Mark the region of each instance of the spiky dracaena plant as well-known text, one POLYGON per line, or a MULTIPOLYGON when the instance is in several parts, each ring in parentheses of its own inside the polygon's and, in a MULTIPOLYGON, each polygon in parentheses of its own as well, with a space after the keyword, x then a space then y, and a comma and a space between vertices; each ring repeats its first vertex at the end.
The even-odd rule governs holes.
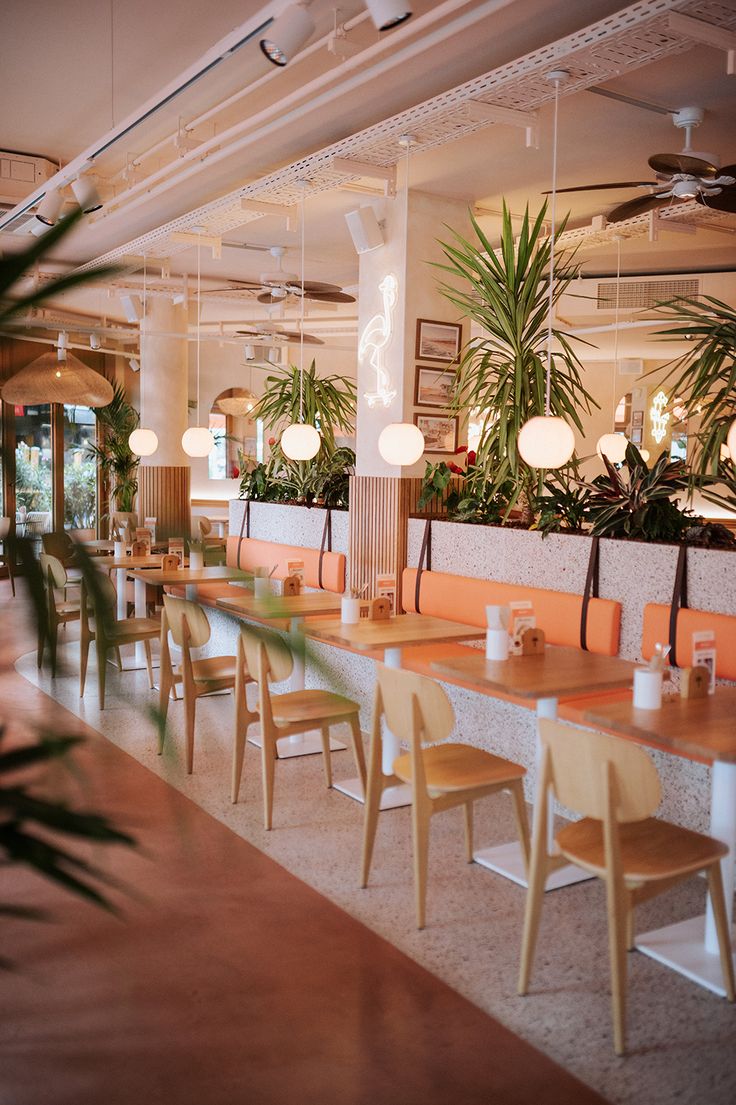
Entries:
MULTIPOLYGON (((462 314, 478 324, 484 333, 469 340, 461 351, 451 406, 459 412, 480 411, 484 420, 483 434, 477 452, 477 464, 489 471, 491 495, 510 483, 513 488, 505 516, 518 504, 527 523, 533 520, 532 502, 544 485, 544 471, 531 468, 520 457, 517 444, 520 429, 530 417, 545 414, 545 398, 551 240, 545 233, 546 203, 532 221, 527 208, 515 241, 510 212, 503 204, 501 247, 498 255, 471 213, 471 221, 477 241, 469 241, 453 231, 453 242, 440 243, 448 263, 434 266, 453 277, 453 283, 442 280, 439 290, 462 314)), ((551 367, 550 410, 582 432, 580 411, 589 412, 596 403, 582 384, 582 367, 566 333, 555 327, 551 367)), ((569 256, 563 256, 556 262, 552 298, 553 307, 579 271, 569 256)))

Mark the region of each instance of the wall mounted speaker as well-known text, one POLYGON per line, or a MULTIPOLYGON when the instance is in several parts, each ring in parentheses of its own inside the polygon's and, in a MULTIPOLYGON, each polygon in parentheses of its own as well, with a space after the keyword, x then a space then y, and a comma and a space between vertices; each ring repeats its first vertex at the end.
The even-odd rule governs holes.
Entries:
POLYGON ((378 248, 384 244, 384 237, 383 232, 373 209, 370 205, 366 205, 345 214, 345 219, 355 248, 358 254, 362 254, 378 248))

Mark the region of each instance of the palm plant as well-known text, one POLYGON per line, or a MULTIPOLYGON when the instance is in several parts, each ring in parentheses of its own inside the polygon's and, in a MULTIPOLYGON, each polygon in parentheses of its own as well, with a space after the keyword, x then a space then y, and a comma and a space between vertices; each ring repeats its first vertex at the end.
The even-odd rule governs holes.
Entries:
MULTIPOLYGON (((471 338, 462 350, 452 398, 453 409, 466 412, 476 409, 484 415, 484 430, 478 450, 478 464, 491 474, 490 494, 497 494, 510 480, 513 486, 504 517, 520 502, 525 522, 533 521, 532 498, 543 489, 544 472, 528 467, 518 453, 517 440, 521 426, 533 416, 545 414, 546 355, 551 241, 544 233, 546 203, 532 222, 527 208, 515 242, 511 216, 504 202, 499 257, 472 214, 471 219, 477 241, 470 242, 453 231, 453 243, 440 243, 448 263, 435 266, 454 278, 455 283, 441 282, 440 291, 453 305, 482 328, 482 336, 471 338)), ((582 433, 579 411, 598 406, 582 384, 580 361, 571 346, 569 336, 557 328, 552 331, 557 347, 551 358, 550 413, 565 418, 582 433)), ((571 257, 564 257, 556 266, 552 302, 553 306, 579 272, 571 257)))
POLYGON ((357 397, 356 386, 350 378, 333 375, 323 377, 317 376, 315 360, 305 371, 300 382, 300 369, 293 365, 279 374, 266 376, 262 397, 251 413, 252 419, 261 419, 267 427, 277 431, 283 430, 288 424, 301 421, 317 427, 320 432, 324 449, 331 454, 335 449, 335 431, 350 434, 354 431, 357 397))
POLYGON ((99 425, 103 427, 104 438, 101 445, 87 445, 88 451, 111 482, 110 492, 111 500, 115 502, 117 511, 132 512, 138 487, 137 474, 139 457, 131 451, 128 440, 131 433, 139 424, 139 414, 128 401, 124 389, 120 384, 116 384, 112 401, 105 407, 93 408, 99 425))

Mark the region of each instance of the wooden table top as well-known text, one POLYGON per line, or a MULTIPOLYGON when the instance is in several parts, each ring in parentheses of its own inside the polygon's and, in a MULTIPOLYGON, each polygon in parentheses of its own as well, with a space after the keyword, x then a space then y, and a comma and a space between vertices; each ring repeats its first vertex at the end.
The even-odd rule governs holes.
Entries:
POLYGON ((256 598, 252 592, 248 591, 236 596, 217 599, 217 606, 234 613, 259 621, 267 621, 302 617, 312 614, 324 614, 339 613, 341 609, 341 596, 333 593, 324 591, 306 592, 291 596, 272 595, 265 598, 256 598))
POLYGON ((201 569, 182 568, 164 571, 160 567, 156 569, 135 569, 129 572, 130 577, 144 579, 148 584, 162 586, 181 584, 191 584, 235 580, 243 580, 252 578, 252 574, 240 569, 223 565, 217 566, 206 566, 201 569))
POLYGON ((93 563, 95 567, 110 571, 116 569, 130 568, 135 569, 145 569, 149 572, 161 568, 162 553, 155 553, 147 556, 126 556, 119 559, 112 555, 108 556, 103 555, 95 557, 93 563))
POLYGON ((536 656, 511 656, 505 661, 491 661, 486 659, 483 651, 472 652, 466 657, 449 657, 445 660, 434 661, 430 666, 440 675, 448 675, 477 685, 479 689, 496 691, 532 700, 632 686, 635 664, 617 657, 609 657, 562 646, 546 646, 544 653, 536 656))
POLYGON ((595 727, 600 727, 625 737, 636 739, 676 754, 736 763, 736 686, 717 686, 715 694, 699 699, 683 699, 678 695, 665 695, 660 710, 647 710, 635 709, 631 701, 615 702, 602 702, 585 711, 582 717, 585 723, 595 727))
MULTIPOLYGON (((94 540, 75 542, 89 553, 113 552, 115 543, 113 540, 105 539, 94 540)), ((157 554, 166 553, 168 550, 168 542, 154 542, 151 547, 155 549, 157 554)))
POLYGON ((305 627, 306 635, 337 645, 346 645, 361 651, 408 647, 415 645, 477 639, 485 636, 485 630, 436 617, 413 613, 407 613, 384 620, 371 621, 364 619, 355 624, 345 624, 335 619, 309 621, 305 627))

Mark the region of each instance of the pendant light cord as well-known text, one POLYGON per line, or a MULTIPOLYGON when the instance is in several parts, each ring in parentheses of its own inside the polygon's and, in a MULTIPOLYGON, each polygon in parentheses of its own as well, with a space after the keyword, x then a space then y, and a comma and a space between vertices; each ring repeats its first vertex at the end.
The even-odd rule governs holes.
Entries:
POLYGON ((550 212, 551 220, 550 249, 550 262, 548 300, 547 359, 547 366, 545 392, 545 415, 549 416, 551 412, 551 377, 552 355, 554 291, 556 229, 557 169, 558 139, 558 114, 560 81, 558 77, 555 82, 553 138, 552 183, 550 212))
POLYGON ((620 294, 621 258, 621 238, 617 236, 617 261, 616 284, 614 332, 613 375, 612 391, 613 395, 614 423, 614 432, 615 430, 616 407, 617 403, 616 387, 618 356, 619 328, 620 294))
POLYGON ((300 316, 300 357, 299 380, 300 385, 299 404, 299 422, 304 423, 304 402, 303 379, 304 344, 305 302, 304 296, 305 282, 305 197, 306 181, 302 181, 300 220, 301 226, 301 293, 300 316))
POLYGON ((197 248, 197 343, 196 347, 197 393, 197 418, 196 425, 200 426, 200 323, 201 301, 201 233, 198 237, 197 248))

